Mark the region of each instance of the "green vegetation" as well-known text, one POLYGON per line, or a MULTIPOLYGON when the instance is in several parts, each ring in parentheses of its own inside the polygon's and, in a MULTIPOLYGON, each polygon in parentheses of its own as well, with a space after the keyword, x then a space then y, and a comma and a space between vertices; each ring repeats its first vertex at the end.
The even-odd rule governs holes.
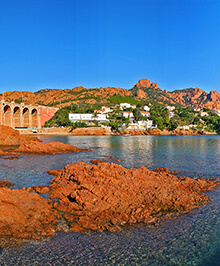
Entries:
MULTIPOLYGON (((134 120, 135 121, 147 120, 148 119, 152 120, 154 125, 157 125, 158 129, 163 130, 165 129, 170 131, 174 130, 179 127, 188 126, 193 130, 205 130, 209 132, 220 132, 220 118, 216 113, 211 113, 209 109, 202 109, 208 113, 208 116, 201 117, 198 112, 193 111, 191 107, 186 107, 176 106, 175 110, 171 113, 166 109, 164 105, 151 100, 145 101, 138 101, 128 96, 120 96, 114 95, 109 97, 111 103, 105 105, 110 105, 114 107, 114 111, 108 115, 109 122, 102 123, 105 125, 111 126, 112 130, 120 130, 121 125, 127 125, 134 120), (130 108, 125 110, 133 112, 134 118, 131 119, 123 117, 122 118, 121 111, 116 105, 122 102, 126 102, 132 104, 136 104, 136 109, 130 108), (143 117, 140 112, 146 103, 150 108, 150 117, 143 117)), ((55 115, 48 121, 44 125, 48 127, 57 126, 71 126, 74 128, 79 127, 83 127, 88 126, 84 123, 79 122, 72 124, 69 119, 68 116, 70 112, 75 113, 94 113, 94 110, 101 109, 102 104, 98 103, 91 105, 85 103, 75 104, 71 100, 71 104, 57 111, 55 115)), ((98 126, 98 122, 95 122, 97 126, 98 126)))
POLYGON ((123 96, 114 94, 114 95, 109 97, 108 100, 110 103, 117 104, 124 103, 137 104, 141 102, 137 100, 136 100, 133 98, 129 96, 123 96))

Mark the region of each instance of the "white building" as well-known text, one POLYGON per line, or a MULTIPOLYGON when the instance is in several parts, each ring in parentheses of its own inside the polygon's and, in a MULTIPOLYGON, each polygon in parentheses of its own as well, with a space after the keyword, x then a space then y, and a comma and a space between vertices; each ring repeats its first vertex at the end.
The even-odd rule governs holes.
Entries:
POLYGON ((199 112, 200 116, 204 117, 202 116, 208 116, 209 114, 207 112, 201 111, 199 112))
POLYGON ((94 110, 94 113, 103 114, 105 113, 105 111, 101 109, 99 110, 94 110))
POLYGON ((138 121, 134 123, 130 123, 127 128, 128 129, 134 129, 143 130, 148 129, 153 127, 153 122, 152 120, 149 120, 145 121, 138 121))
POLYGON ((219 117, 220 115, 220 110, 213 110, 215 109, 211 110, 211 113, 216 113, 219 117))
POLYGON ((198 111, 198 112, 202 110, 199 108, 195 108, 192 110, 197 111, 198 111))
POLYGON ((149 112, 150 110, 150 108, 146 105, 142 108, 146 111, 149 112))
POLYGON ((130 108, 131 106, 131 104, 129 103, 120 103, 120 109, 122 110, 126 108, 130 108))
POLYGON ((141 115, 145 117, 149 117, 150 115, 150 113, 145 111, 140 111, 141 115))
POLYGON ((165 109, 170 110, 168 111, 172 111, 175 110, 175 106, 165 106, 165 109))
POLYGON ((168 113, 169 118, 175 117, 173 116, 176 114, 173 114, 175 113, 169 110, 168 113))
POLYGON ((133 112, 127 111, 123 111, 122 113, 122 117, 129 118, 133 118, 134 117, 133 112))
POLYGON ((136 105, 131 105, 131 108, 136 109, 136 105))
POLYGON ((88 122, 93 121, 102 122, 106 122, 110 121, 106 118, 106 114, 101 114, 93 115, 95 114, 90 114, 84 113, 86 114, 74 113, 69 113, 69 117, 68 115, 70 121, 73 122, 88 122))
POLYGON ((113 111, 110 107, 104 106, 102 106, 102 111, 105 113, 109 113, 113 111))

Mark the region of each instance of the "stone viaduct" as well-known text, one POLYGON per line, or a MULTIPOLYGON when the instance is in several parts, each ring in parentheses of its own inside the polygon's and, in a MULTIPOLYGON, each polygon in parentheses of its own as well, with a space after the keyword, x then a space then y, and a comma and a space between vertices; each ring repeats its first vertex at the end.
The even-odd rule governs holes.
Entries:
POLYGON ((55 114, 58 109, 59 108, 55 108, 43 106, 39 106, 27 105, 23 103, 19 104, 18 104, 14 102, 6 102, 3 100, 1 101, 0 102, 0 125, 5 125, 9 126, 13 128, 41 128, 44 124, 47 121, 55 114))

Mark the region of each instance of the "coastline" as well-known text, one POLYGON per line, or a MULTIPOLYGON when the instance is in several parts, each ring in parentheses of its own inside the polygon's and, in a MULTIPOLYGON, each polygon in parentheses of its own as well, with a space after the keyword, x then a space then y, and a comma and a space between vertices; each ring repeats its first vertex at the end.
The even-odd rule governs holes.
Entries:
POLYGON ((71 132, 69 128, 58 128, 46 129, 42 129, 40 130, 36 133, 31 130, 18 130, 20 133, 20 135, 35 136, 106 136, 129 135, 131 136, 140 135, 171 136, 180 136, 201 135, 218 135, 220 134, 216 132, 198 131, 186 130, 182 130, 166 131, 168 130, 161 131, 157 129, 149 130, 150 131, 142 130, 131 130, 133 129, 117 132, 101 130, 100 131, 100 127, 95 128, 91 128, 87 127, 88 128, 77 128, 77 130, 71 132))

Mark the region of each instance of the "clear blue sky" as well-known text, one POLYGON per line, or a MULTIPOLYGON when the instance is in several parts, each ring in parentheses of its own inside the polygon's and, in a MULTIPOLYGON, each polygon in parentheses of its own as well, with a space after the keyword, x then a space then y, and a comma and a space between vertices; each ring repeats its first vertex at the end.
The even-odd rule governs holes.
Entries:
POLYGON ((81 85, 88 88, 110 86, 130 89, 140 78, 148 78, 152 82, 157 82, 160 88, 170 90, 191 87, 199 87, 205 91, 216 90, 220 93, 220 0, 214 0, 0 0, 0 92, 11 90, 23 90, 36 91, 43 88, 71 88, 81 85))

